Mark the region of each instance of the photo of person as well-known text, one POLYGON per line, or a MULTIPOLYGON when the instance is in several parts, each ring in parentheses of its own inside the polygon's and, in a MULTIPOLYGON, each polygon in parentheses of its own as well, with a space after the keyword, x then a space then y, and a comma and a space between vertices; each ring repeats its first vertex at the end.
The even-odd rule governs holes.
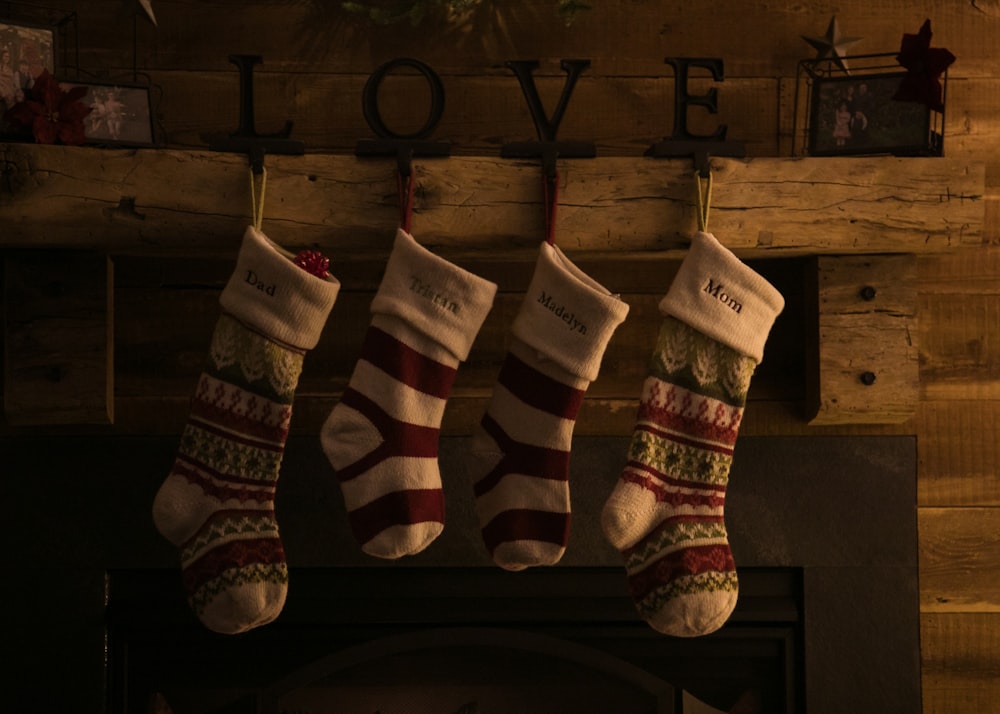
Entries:
POLYGON ((888 75, 876 75, 857 78, 850 76, 819 79, 815 81, 811 98, 809 136, 809 154, 816 155, 887 153, 901 155, 919 153, 926 150, 930 129, 930 112, 925 105, 913 102, 903 102, 892 99, 902 78, 901 72, 888 75))
POLYGON ((45 70, 54 73, 54 33, 46 28, 21 25, 0 21, 0 122, 5 111, 24 99, 25 91, 33 85, 35 79, 45 70))
POLYGON ((120 98, 120 89, 116 87, 91 87, 91 93, 93 97, 90 104, 92 110, 86 119, 88 136, 93 137, 101 136, 113 140, 120 140, 125 108, 124 104, 120 98))
POLYGON ((868 133, 869 123, 868 116, 871 111, 871 102, 872 96, 866 82, 859 82, 857 92, 853 99, 851 107, 852 117, 852 137, 856 146, 867 146, 869 139, 868 133))
POLYGON ((15 75, 11 51, 9 46, 0 46, 0 113, 1 113, 15 104, 17 100, 17 95, 19 90, 18 83, 15 79, 15 75))
POLYGON ((88 90, 82 100, 92 110, 84 120, 84 133, 89 143, 106 143, 136 145, 150 145, 153 139, 149 92, 147 87, 113 84, 89 83, 73 83, 61 82, 61 88, 68 90, 74 87, 85 86, 88 90))
POLYGON ((841 147, 846 145, 847 141, 852 136, 850 127, 852 116, 847 100, 840 102, 835 115, 832 136, 835 139, 836 145, 841 147))

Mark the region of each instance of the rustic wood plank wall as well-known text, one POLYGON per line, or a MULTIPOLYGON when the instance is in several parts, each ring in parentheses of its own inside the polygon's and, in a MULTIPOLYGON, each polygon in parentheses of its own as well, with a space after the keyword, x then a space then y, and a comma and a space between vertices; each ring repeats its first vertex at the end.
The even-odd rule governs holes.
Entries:
MULTIPOLYGON (((356 140, 370 135, 361 114, 361 90, 372 69, 396 56, 420 57, 442 75, 448 103, 437 135, 455 141, 455 154, 495 156, 504 141, 533 138, 534 131, 519 88, 503 61, 540 58, 539 88, 551 103, 563 84, 559 58, 591 57, 561 130, 561 137, 594 140, 601 155, 633 156, 671 130, 672 80, 664 56, 716 56, 724 59, 726 76, 716 117, 692 113, 694 131, 728 123, 730 138, 745 141, 750 156, 788 156, 794 129, 793 101, 797 60, 813 55, 799 35, 821 35, 835 12, 845 34, 865 38, 851 49, 858 53, 895 52, 903 32, 915 32, 926 17, 932 19, 935 46, 949 47, 959 58, 949 74, 946 155, 986 162, 986 215, 982 248, 918 258, 920 401, 915 419, 892 427, 809 427, 783 407, 764 408, 776 388, 780 406, 798 397, 781 392, 781 379, 763 379, 745 426, 747 433, 913 433, 917 434, 924 713, 973 714, 995 710, 1000 697, 1000 382, 1000 58, 1000 2, 959 0, 814 3, 722 0, 670 3, 635 0, 598 0, 568 28, 560 23, 546 2, 486 2, 471 24, 444 32, 431 17, 417 30, 404 24, 383 29, 360 24, 324 0, 272 1, 154 0, 160 27, 134 17, 134 4, 115 0, 48 3, 75 11, 78 67, 91 75, 125 78, 134 70, 153 83, 160 138, 171 148, 202 148, 202 134, 236 128, 239 86, 229 53, 261 54, 265 62, 257 68, 257 128, 264 133, 291 119, 310 152, 350 152, 356 140)), ((176 264, 140 262, 116 267, 118 334, 128 345, 117 354, 118 396, 147 400, 143 408, 118 410, 125 431, 163 428, 141 421, 151 407, 188 391, 211 325, 205 309, 218 293, 219 265, 199 284, 200 267, 186 264, 181 278, 171 277, 176 264), (185 300, 193 320, 183 326, 149 322, 159 300, 185 300), (160 364, 171 387, 158 395, 143 391, 141 362, 160 364)), ((400 76, 385 83, 383 110, 388 124, 403 131, 422 125, 428 107, 423 80, 400 76)), ((634 393, 642 335, 627 333, 611 358, 620 383, 595 385, 595 396, 609 398, 634 393)), ((622 433, 630 427, 629 409, 604 408, 596 397, 580 419, 585 433, 622 433)), ((647 275, 633 302, 633 321, 649 316, 657 289, 647 275)), ((362 313, 369 285, 345 293, 340 317, 362 313)), ((345 340, 357 340, 364 322, 343 325, 345 340)), ((318 401, 306 424, 318 423, 329 404, 318 401)), ((503 301, 496 320, 509 320, 512 311, 503 301)), ((451 424, 462 424, 468 415, 454 411, 451 424)), ((481 354, 492 355, 503 346, 491 343, 481 354)), ((485 372, 496 365, 479 363, 472 371, 485 372)), ((691 89, 708 88, 708 80, 698 79, 691 89)), ((310 385, 315 391, 330 392, 330 385, 310 385)), ((243 186, 218 189, 243 193, 243 186)))

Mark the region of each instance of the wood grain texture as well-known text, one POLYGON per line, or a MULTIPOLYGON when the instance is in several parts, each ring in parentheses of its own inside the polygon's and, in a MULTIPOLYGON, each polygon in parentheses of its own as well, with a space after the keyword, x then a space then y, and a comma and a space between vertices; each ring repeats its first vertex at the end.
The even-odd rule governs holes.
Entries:
MULTIPOLYGON (((922 398, 928 400, 961 400, 946 408, 958 418, 965 413, 978 414, 980 405, 970 404, 968 400, 991 400, 981 407, 991 412, 991 403, 1000 398, 1000 311, 1000 248, 990 247, 966 256, 952 255, 919 260, 921 381, 922 398)), ((998 432, 982 432, 983 446, 968 450, 970 460, 977 454, 990 453, 998 432)))
POLYGON ((1000 506, 1000 404, 999 400, 963 400, 959 401, 921 401, 916 419, 919 457, 918 500, 919 506, 1000 506))
POLYGON ((937 508, 925 507, 918 510, 920 568, 920 612, 985 612, 1000 613, 1000 578, 996 575, 1000 568, 1000 509, 972 507, 956 508, 937 508))
POLYGON ((81 252, 20 251, 4 256, 3 406, 7 422, 18 425, 91 424, 107 425, 114 422, 113 265, 104 254, 81 252))
MULTIPOLYGON (((713 159, 714 186, 710 229, 739 256, 841 253, 900 253, 945 251, 982 245, 984 165, 959 159, 837 158, 833 159, 713 159)), ((197 151, 159 150, 98 151, 87 148, 0 144, 0 164, 6 165, 9 192, 0 194, 1 247, 84 247, 129 254, 188 254, 230 249, 240 237, 250 211, 250 181, 245 157, 197 151)), ((680 257, 695 226, 696 189, 687 160, 610 157, 560 161, 559 242, 569 250, 609 254, 625 251, 680 257)), ((361 254, 390 241, 398 210, 393 163, 333 155, 269 156, 264 230, 289 249, 318 246, 330 254, 361 254)), ((542 235, 540 168, 531 162, 456 156, 446 160, 416 162, 415 233, 434 245, 471 253, 501 255, 534 249, 542 235)))
POLYGON ((975 295, 1000 297, 1000 280, 996 279, 1000 271, 1000 246, 988 246, 981 250, 969 252, 962 251, 918 258, 918 289, 923 296, 941 295, 975 295))
POLYGON ((922 295, 919 307, 922 325, 919 337, 921 356, 921 397, 928 400, 1000 400, 1000 309, 1000 300, 995 296, 978 294, 922 295))
POLYGON ((923 613, 921 619, 923 714, 954 714, 958 712, 995 712, 1000 698, 1000 615, 991 613, 962 614, 950 613, 923 613))
POLYGON ((917 350, 914 342, 916 330, 916 261, 913 255, 896 256, 820 256, 815 261, 815 295, 811 295, 816 311, 814 330, 814 340, 810 350, 807 401, 812 411, 811 424, 864 423, 894 423, 906 421, 915 413, 918 396, 918 375, 917 350))
MULTIPOLYGON (((793 73, 797 60, 815 55, 800 35, 821 36, 834 9, 846 34, 865 38, 851 49, 852 53, 897 52, 903 32, 916 33, 924 16, 933 18, 935 45, 952 48, 961 58, 952 71, 959 76, 995 76, 1000 70, 992 33, 1000 22, 994 3, 983 0, 966 3, 942 0, 868 2, 856 0, 838 3, 836 8, 818 8, 797 3, 767 1, 686 3, 681 8, 647 0, 603 0, 568 26, 552 11, 555 3, 524 0, 485 4, 467 26, 450 32, 433 14, 415 31, 407 21, 386 28, 355 21, 335 3, 312 0, 243 2, 238 22, 234 22, 233 5, 225 0, 177 0, 157 9, 158 28, 143 20, 138 24, 138 65, 203 70, 226 69, 226 55, 248 50, 264 55, 268 67, 291 73, 319 66, 335 73, 375 66, 406 51, 445 72, 467 71, 468 67, 490 67, 510 58, 593 57, 595 73, 606 75, 662 74, 662 57, 725 56, 727 73, 736 76, 770 76, 793 73), (766 30, 767 42, 762 46, 761 35, 766 30)), ((124 6, 117 0, 51 0, 47 5, 80 11, 81 63, 88 67, 131 67, 131 5, 124 6)))

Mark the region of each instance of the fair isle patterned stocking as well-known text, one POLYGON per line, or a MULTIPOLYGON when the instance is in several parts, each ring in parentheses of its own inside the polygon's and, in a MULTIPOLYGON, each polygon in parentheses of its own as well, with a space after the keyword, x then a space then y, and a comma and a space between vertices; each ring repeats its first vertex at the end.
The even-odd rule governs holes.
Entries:
POLYGON ((159 489, 153 505, 153 520, 159 532, 180 550, 183 583, 192 609, 207 628, 227 635, 245 631, 274 620, 283 608, 287 586, 287 566, 274 515, 274 494, 292 411, 292 402, 306 351, 315 346, 341 285, 333 277, 319 278, 294 265, 288 254, 251 226, 245 233, 235 270, 219 299, 223 310, 213 333, 208 364, 197 385, 173 469, 159 489))
POLYGON ((486 546, 496 564, 512 572, 533 566, 554 564, 561 559, 567 544, 570 517, 569 466, 570 448, 576 417, 589 384, 596 378, 607 344, 627 314, 629 306, 578 269, 556 246, 543 242, 529 289, 512 326, 513 337, 487 410, 473 434, 471 459, 477 512, 486 546))
POLYGON ((321 444, 339 479, 351 528, 364 553, 392 560, 422 551, 443 531, 444 499, 437 457, 440 425, 458 365, 465 360, 493 302, 497 286, 429 252, 399 228, 383 279, 371 307, 373 317, 362 347, 362 353, 340 402, 334 407, 321 431, 321 444))
POLYGON ((602 512, 602 527, 609 541, 623 553, 631 593, 641 616, 655 629, 666 634, 689 637, 710 633, 724 624, 736 605, 738 586, 736 570, 724 521, 724 503, 731 461, 752 374, 763 355, 763 349, 773 322, 784 306, 784 299, 773 287, 722 246, 711 234, 698 232, 672 286, 659 306, 664 318, 642 395, 626 466, 602 512))

